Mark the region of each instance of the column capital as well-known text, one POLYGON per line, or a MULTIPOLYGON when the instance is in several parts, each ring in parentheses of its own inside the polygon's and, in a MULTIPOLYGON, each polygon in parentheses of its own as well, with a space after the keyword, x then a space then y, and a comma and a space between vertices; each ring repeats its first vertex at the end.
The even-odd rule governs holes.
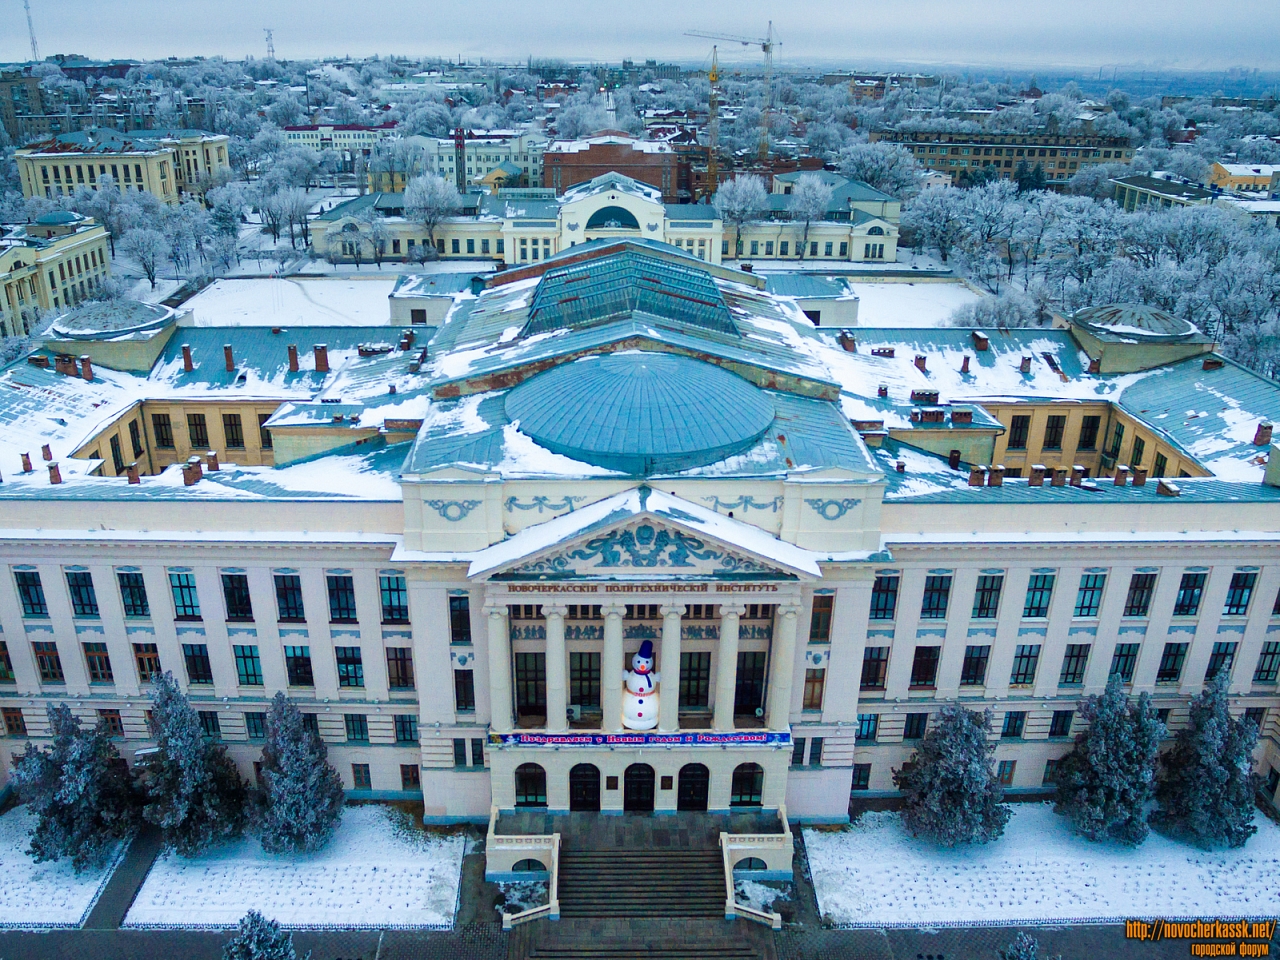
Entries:
POLYGON ((664 619, 673 615, 683 617, 688 605, 683 602, 669 602, 662 605, 660 611, 664 619))
POLYGON ((508 605, 504 602, 491 598, 485 600, 484 609, 487 616, 508 616, 508 605))
POLYGON ((730 616, 734 616, 740 618, 746 613, 746 603, 739 600, 733 600, 731 601, 723 602, 719 604, 719 612, 721 617, 730 616))
POLYGON ((559 600, 541 605, 544 618, 551 616, 558 616, 563 618, 567 613, 567 605, 559 600))
POLYGON ((623 617, 625 613, 626 605, 617 601, 610 601, 601 605, 601 615, 607 618, 612 616, 623 617))
POLYGON ((785 602, 777 605, 777 614, 784 617, 798 617, 803 609, 801 604, 793 602, 785 602))

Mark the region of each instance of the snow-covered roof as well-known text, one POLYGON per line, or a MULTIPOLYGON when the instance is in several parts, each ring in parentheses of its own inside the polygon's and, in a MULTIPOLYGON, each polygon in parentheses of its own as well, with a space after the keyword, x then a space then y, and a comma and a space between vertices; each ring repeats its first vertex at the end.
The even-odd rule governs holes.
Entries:
POLYGON ((553 140, 547 146, 546 153, 576 153, 589 150, 592 146, 609 145, 629 145, 635 152, 650 153, 670 153, 674 152, 670 144, 663 141, 640 140, 620 133, 611 133, 586 138, 570 140, 553 140))

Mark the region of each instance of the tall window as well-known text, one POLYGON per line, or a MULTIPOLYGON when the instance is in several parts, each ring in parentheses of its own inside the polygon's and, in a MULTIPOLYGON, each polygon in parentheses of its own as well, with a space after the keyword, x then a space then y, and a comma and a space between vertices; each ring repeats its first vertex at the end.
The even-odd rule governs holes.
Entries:
POLYGON ((600 669, 600 654, 595 652, 571 652, 569 656, 570 682, 569 703, 588 708, 599 708, 601 680, 600 669))
POLYGON ((525 763, 518 766, 515 771, 515 806, 520 807, 543 807, 547 806, 546 775, 545 770, 537 764, 525 763))
POLYGON ((1004 578, 1000 575, 983 575, 978 578, 972 614, 973 619, 995 619, 998 615, 999 602, 1004 578))
POLYGON ((546 678, 545 655, 537 652, 515 653, 515 669, 514 674, 517 711, 520 716, 546 716, 546 678))
POLYGON ((49 618, 48 608, 39 573, 32 571, 17 571, 14 575, 22 607, 23 617, 28 618, 49 618))
POLYGON ((288 685, 292 687, 309 687, 314 686, 314 681, 309 646, 285 646, 284 650, 288 679, 288 685))
POLYGON ((680 659, 680 678, 679 705, 680 709, 705 708, 709 705, 709 683, 711 663, 711 652, 682 652, 680 659))
POLYGON ((1009 684, 1016 685, 1029 685, 1034 684, 1041 647, 1041 645, 1017 645, 1009 684))
POLYGON ((142 442, 139 421, 135 419, 129 422, 128 428, 132 453, 135 459, 141 456, 144 450, 142 442))
POLYGON ((270 431, 266 426, 267 421, 271 418, 271 414, 267 413, 260 413, 258 416, 258 422, 260 445, 263 450, 267 450, 272 449, 273 445, 270 431))
POLYGON ((856 740, 869 742, 875 740, 878 732, 878 722, 879 714, 871 713, 857 715, 858 723, 858 727, 856 735, 856 740))
POLYGON ((1232 577, 1224 607, 1224 616, 1243 616, 1247 615, 1249 604, 1257 579, 1257 574, 1253 572, 1235 572, 1232 577))
POLYGON ((1178 683, 1188 647, 1188 643, 1166 643, 1163 651, 1156 678, 1158 683, 1178 683))
POLYGON ((246 712, 244 715, 247 735, 250 740, 263 740, 266 736, 266 714, 262 712, 246 712))
POLYGON ((412 714, 394 715, 394 727, 396 742, 404 744, 410 744, 419 742, 418 716, 412 714))
POLYGON ((1136 466, 1141 465, 1145 451, 1145 441, 1140 437, 1135 437, 1132 446, 1130 458, 1130 466, 1136 466))
POLYGON ((946 619, 949 595, 952 580, 951 576, 940 575, 926 576, 921 613, 921 619, 946 619))
POLYGON ((1059 685, 1064 686, 1078 685, 1083 683, 1086 668, 1091 647, 1091 644, 1067 644, 1060 674, 1059 685))
POLYGON ((865 647, 864 652, 860 686, 862 690, 881 690, 885 688, 889 647, 865 647))
POLYGON ((825 669, 821 668, 806 668, 803 695, 803 710, 809 710, 818 711, 822 709, 825 684, 825 669))
POLYGON ((112 683, 114 678, 106 643, 102 642, 86 642, 83 646, 89 677, 91 683, 112 683))
POLYGON ((1214 642, 1204 678, 1205 682, 1212 681, 1221 671, 1230 674, 1238 644, 1230 641, 1214 642))
POLYGON ((470 670, 459 669, 454 672, 455 711, 459 713, 474 712, 476 708, 475 699, 474 671, 470 670))
POLYGON ((857 764, 856 762, 853 766, 853 771, 851 785, 851 791, 862 791, 869 790, 871 764, 867 763, 857 764))
POLYGON ((760 806, 762 802, 762 795, 764 772, 761 766, 755 763, 744 763, 736 767, 732 775, 730 806, 760 806))
POLYGON ((1123 617, 1147 617, 1153 594, 1156 581, 1156 573, 1134 573, 1131 578, 1123 612, 1123 617))
POLYGON ((1016 767, 1016 761, 1012 760, 1004 760, 997 763, 997 779, 1002 786, 1011 786, 1015 775, 1016 767))
POLYGON ((1025 727, 1026 711, 1007 711, 1004 715, 1001 733, 1001 738, 1021 738, 1025 727))
POLYGON ((389 575, 385 574, 380 576, 380 589, 382 608, 382 621, 388 624, 409 623, 409 611, 406 578, 402 575, 395 574, 389 575))
POLYGON ((1065 737, 1069 736, 1074 713, 1072 710, 1053 711, 1049 734, 1050 737, 1065 737))
POLYGON ((1106 579, 1106 574, 1083 574, 1079 585, 1074 613, 1075 618, 1097 618, 1106 579))
POLYGON ((906 716, 903 735, 905 740, 919 740, 925 736, 929 714, 925 712, 909 713, 906 716))
POLYGON ((1197 615, 1207 577, 1206 573, 1184 573, 1181 579, 1173 613, 1174 616, 1193 616, 1197 615))
POLYGON ((368 731, 367 717, 363 714, 344 714, 344 725, 347 742, 367 743, 369 738, 368 731))
POLYGON ((279 618, 279 622, 305 622, 305 617, 301 581, 300 577, 296 575, 274 575, 279 618))
POLYGON ((1112 458, 1118 458, 1122 447, 1125 429, 1123 423, 1115 423, 1113 427, 1112 439, 1109 454, 1112 458))
POLYGON ((174 449, 174 443, 171 423, 169 414, 152 414, 152 425, 157 447, 163 449, 174 449))
POLYGON ((813 597, 809 638, 810 642, 821 643, 826 643, 830 641, 834 596, 828 595, 817 595, 813 597))
POLYGON ((74 616, 78 618, 99 618, 99 609, 91 573, 83 572, 66 572, 66 578, 74 616))
POLYGON ((1100 425, 1100 417, 1096 415, 1089 415, 1082 418, 1080 437, 1077 449, 1091 451, 1096 449, 1100 425))
POLYGON ((412 652, 412 647, 387 647, 386 652, 389 688, 393 690, 410 690, 415 688, 415 681, 412 652))
POLYGON ((1253 683, 1275 683, 1280 675, 1280 641, 1264 642, 1253 678, 1253 683))
POLYGON ((190 573, 178 573, 170 572, 169 577, 175 612, 176 619, 189 621, 200 620, 201 616, 194 574, 190 573))
POLYGON ((245 447, 242 423, 240 414, 234 413, 223 413, 222 418, 226 449, 241 449, 245 447))
POLYGON ((234 645, 233 648, 237 671, 238 681, 241 685, 259 686, 263 685, 263 680, 258 647, 254 645, 234 645))
POLYGON ((40 678, 43 683, 64 683, 65 679, 59 653, 55 642, 49 641, 32 641, 32 647, 37 663, 40 678))
POLYGON ((452 644, 470 644, 472 640, 469 596, 450 596, 449 601, 450 627, 450 638, 452 644))
POLYGON ((192 448, 208 448, 209 442, 205 414, 189 413, 187 419, 190 441, 192 448))
POLYGON ((1118 677, 1122 683, 1131 683, 1133 678, 1140 645, 1136 643, 1118 643, 1115 648, 1109 673, 1109 677, 1118 677))
POLYGON ((353 577, 346 575, 330 575, 326 577, 327 583, 331 622, 338 623, 352 623, 357 622, 356 602, 353 577))
POLYGON ((1056 575, 1050 574, 1037 574, 1030 577, 1026 594, 1023 618, 1047 618, 1050 605, 1056 575))
POLYGON ((209 684, 213 682, 211 666, 208 654, 207 644, 183 644, 182 647, 189 684, 209 684))
POLYGON ((1012 417, 1007 448, 1013 450, 1026 450, 1031 417, 1027 415, 1016 415, 1012 417))
POLYGON ((895 618, 899 584, 899 576, 876 576, 874 583, 871 600, 870 619, 875 620, 891 620, 895 618))
POLYGON ((990 645, 966 645, 961 675, 960 684, 964 686, 985 686, 985 677, 989 659, 990 645))
POLYGON ((915 648, 910 683, 912 688, 929 688, 935 685, 940 650, 939 646, 919 646, 915 648))
POLYGON ((247 578, 245 574, 222 574, 221 579, 223 588, 227 620, 234 622, 251 622, 253 618, 252 607, 247 578))
POLYGON ((370 764, 366 763, 352 763, 352 768, 353 790, 367 790, 372 789, 370 764))
POLYGON ((218 740, 221 736, 220 723, 217 711, 211 710, 200 710, 198 714, 203 736, 212 740, 218 740))
POLYGON ((339 687, 359 688, 364 686, 362 660, 360 647, 335 647, 335 654, 338 671, 339 687))
POLYGON ((117 574, 125 616, 129 618, 149 618, 150 614, 149 605, 144 581, 142 573, 126 572, 121 572, 117 574))
POLYGON ((154 643, 133 643, 134 656, 140 683, 144 684, 153 682, 162 673, 158 650, 158 646, 154 643))
POLYGON ((1168 461, 1165 454, 1157 452, 1155 456, 1151 474, 1155 478, 1162 478, 1166 476, 1168 468, 1168 461))
POLYGON ((16 683, 16 677, 14 673, 11 658, 6 641, 0 641, 0 683, 7 684, 16 683))
POLYGON ((1066 416, 1058 415, 1049 415, 1047 419, 1044 437, 1043 450, 1061 450, 1062 446, 1066 420, 1066 416))

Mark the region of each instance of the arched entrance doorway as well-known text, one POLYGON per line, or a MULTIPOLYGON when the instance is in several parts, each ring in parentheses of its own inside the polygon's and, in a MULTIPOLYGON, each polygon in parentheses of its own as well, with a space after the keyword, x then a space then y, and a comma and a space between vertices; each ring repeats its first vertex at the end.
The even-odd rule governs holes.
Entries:
POLYGON ((574 765, 569 774, 570 802, 570 811, 598 812, 600 808, 600 773, 597 767, 588 763, 574 765))
POLYGON ((679 771, 678 790, 678 811, 704 812, 708 809, 709 769, 700 762, 684 765, 679 771))
POLYGON ((624 776, 624 810, 632 812, 652 812, 654 808, 655 786, 655 771, 649 764, 637 763, 627 767, 624 776))

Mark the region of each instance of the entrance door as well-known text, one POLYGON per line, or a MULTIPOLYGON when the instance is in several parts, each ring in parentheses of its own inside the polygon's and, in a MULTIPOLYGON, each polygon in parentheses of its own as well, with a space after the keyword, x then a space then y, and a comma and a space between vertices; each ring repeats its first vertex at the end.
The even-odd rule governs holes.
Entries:
POLYGON ((678 810, 705 812, 708 808, 709 771, 707 767, 699 763, 684 765, 679 772, 678 793, 678 810))
POLYGON ((591 764, 578 764, 571 769, 569 775, 570 797, 570 811, 595 812, 600 811, 600 773, 597 767, 591 764))
POLYGON ((755 711, 763 706, 766 657, 765 652, 739 652, 736 682, 734 714, 755 716, 755 711))
POLYGON ((624 777, 624 810, 634 812, 652 812, 654 808, 655 786, 655 773, 652 767, 646 764, 632 764, 626 769, 624 777))

